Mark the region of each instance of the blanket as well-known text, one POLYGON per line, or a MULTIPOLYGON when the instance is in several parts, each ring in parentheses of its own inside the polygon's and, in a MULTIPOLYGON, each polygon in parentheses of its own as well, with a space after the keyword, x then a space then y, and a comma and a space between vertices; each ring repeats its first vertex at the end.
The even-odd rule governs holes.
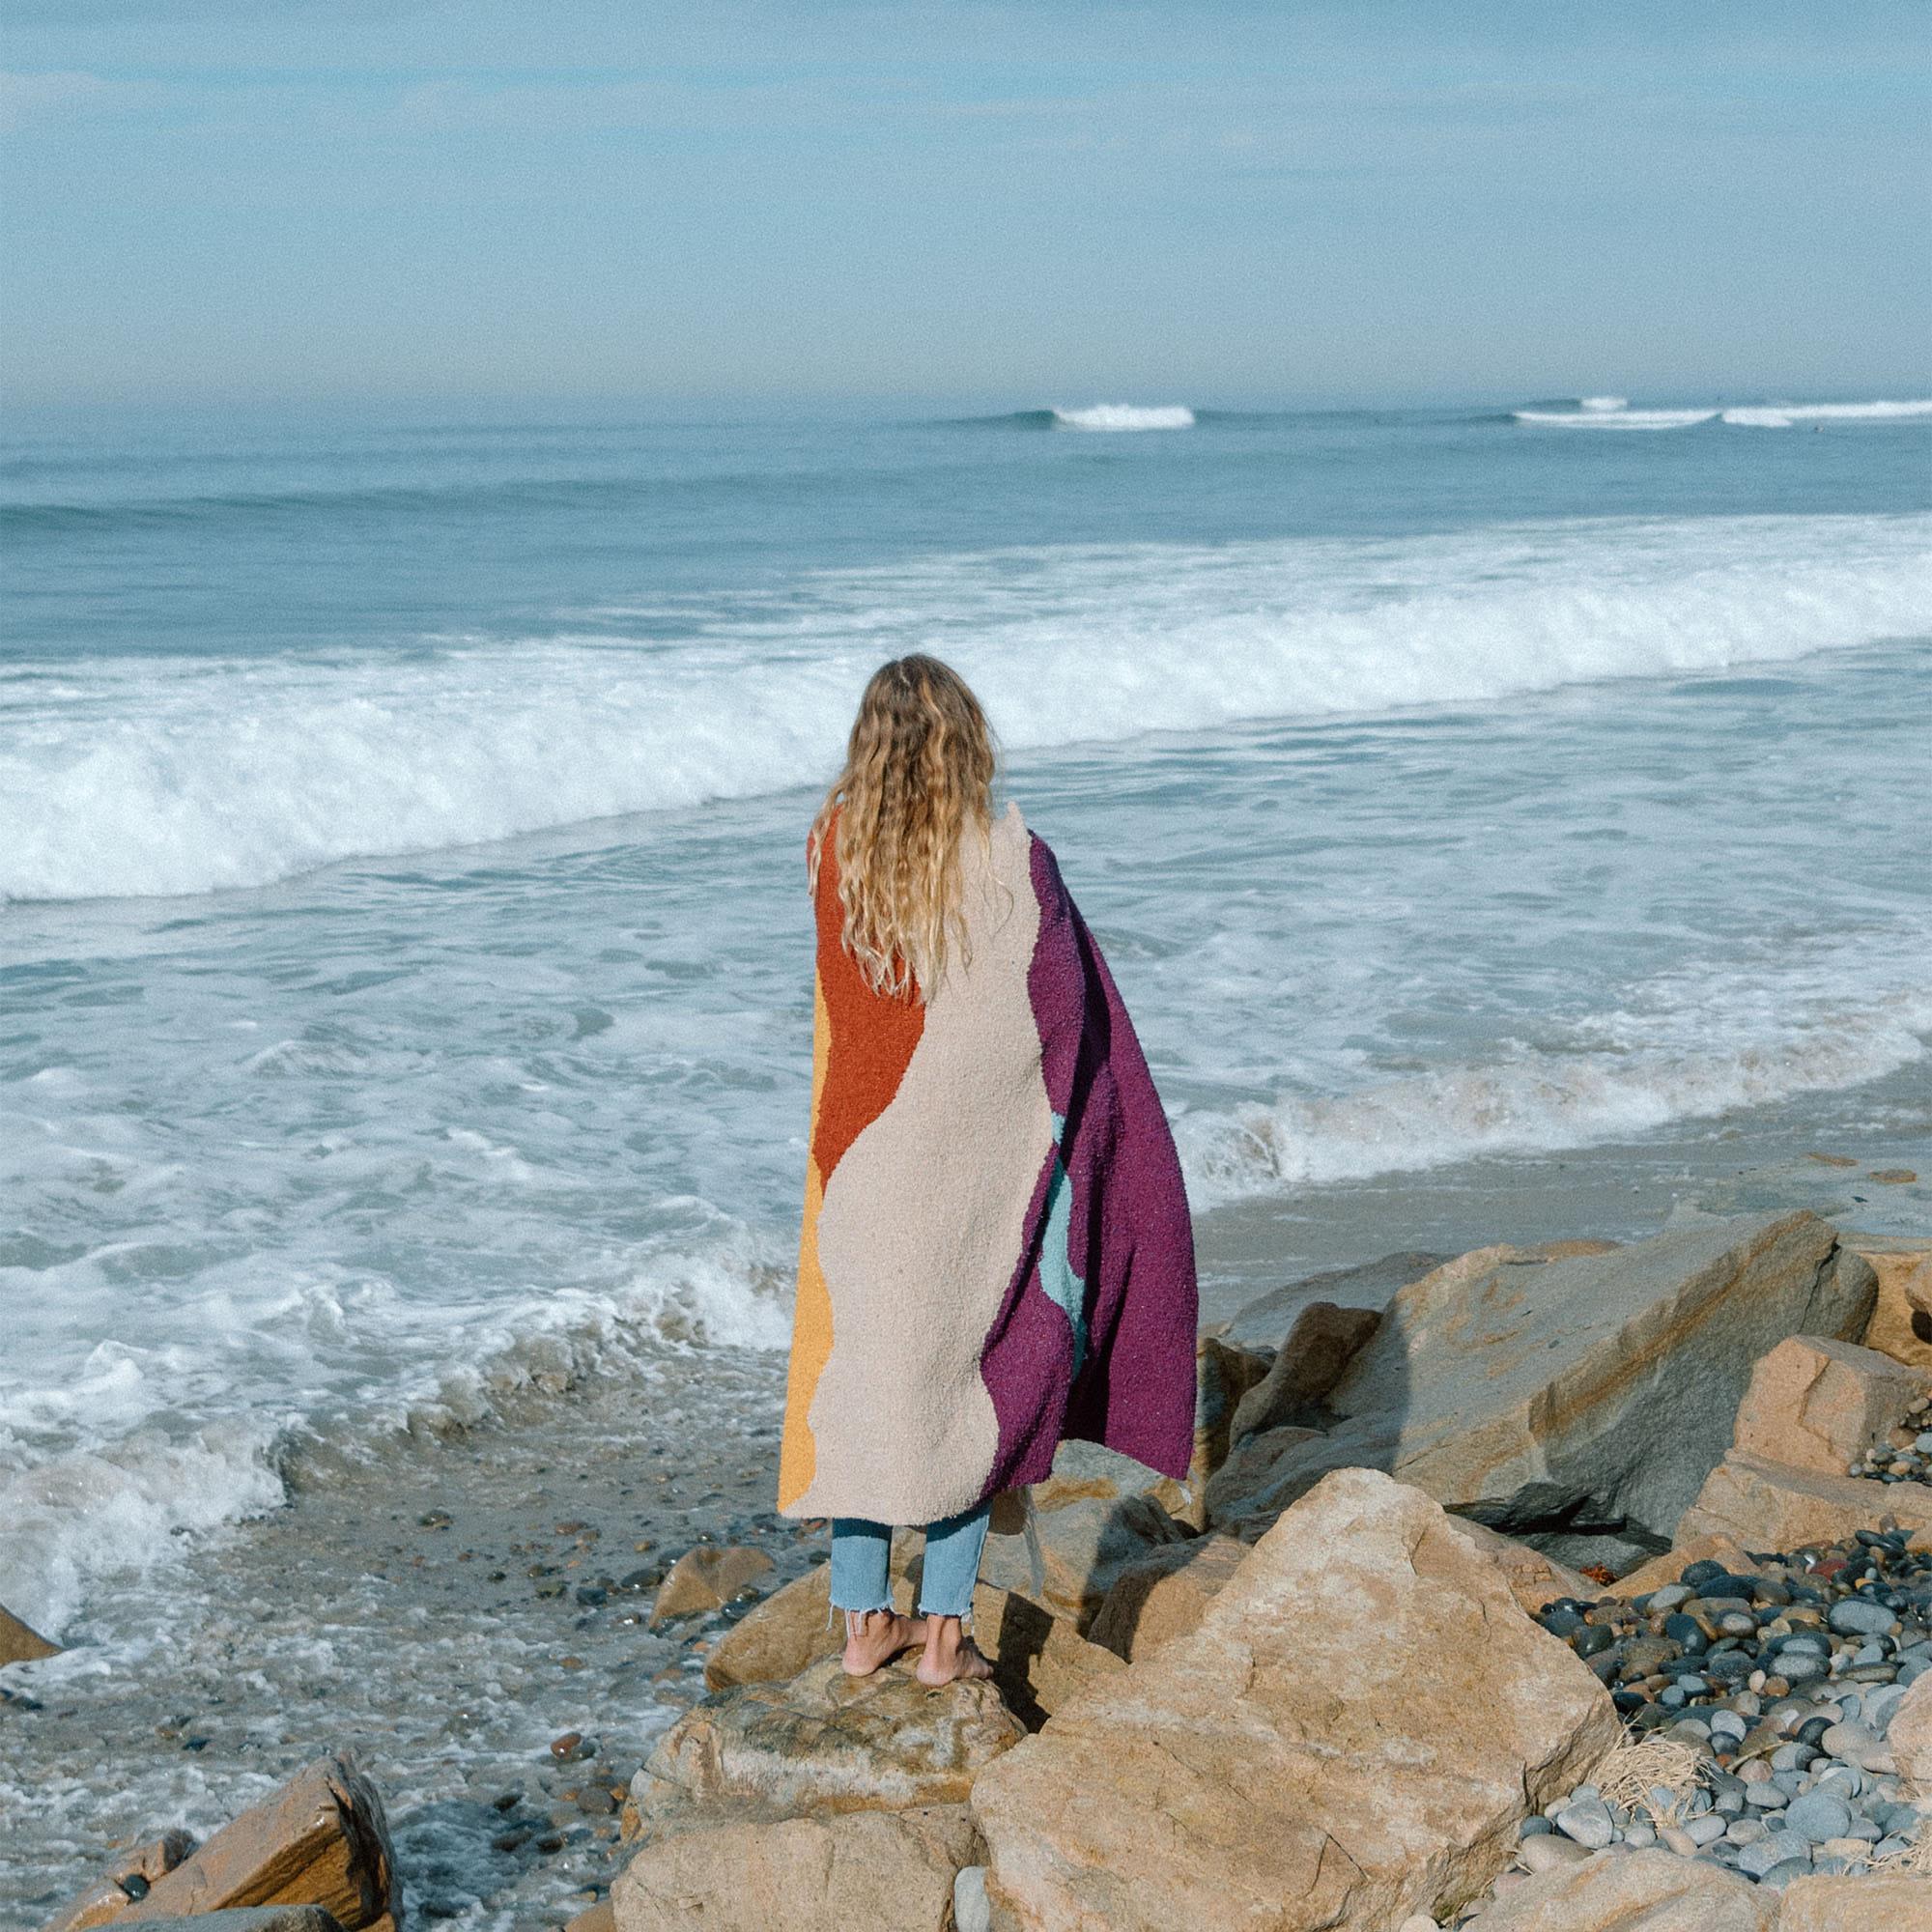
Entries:
POLYGON ((1191 1225, 1178 1157, 1148 1066, 1110 973, 1048 850, 1011 807, 985 837, 970 828, 960 846, 961 943, 927 1000, 875 993, 844 950, 832 838, 819 866, 812 1099, 779 1504, 789 1517, 858 1517, 897 1525, 933 1522, 1047 1475, 1062 1438, 1095 1440, 1179 1480, 1191 1460, 1195 1403, 1196 1287, 1191 1225))

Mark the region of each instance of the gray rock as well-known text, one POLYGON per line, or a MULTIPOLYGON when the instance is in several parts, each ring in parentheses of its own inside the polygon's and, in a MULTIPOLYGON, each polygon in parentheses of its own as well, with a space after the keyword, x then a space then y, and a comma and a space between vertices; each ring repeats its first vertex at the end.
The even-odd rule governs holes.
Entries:
POLYGON ((1813 1844, 1845 1835, 1852 1821, 1852 1811, 1844 1802, 1826 1791, 1814 1790, 1792 1801, 1786 1811, 1786 1831, 1813 1844))
POLYGON ((1600 1798, 1592 1796, 1580 1799, 1575 1798, 1558 1812, 1553 1821, 1558 1831, 1577 1842, 1593 1850, 1603 1849, 1611 1843, 1615 1829, 1610 1813, 1600 1798))
POLYGON ((1760 1878, 1784 1860, 1785 1854, 1776 1837, 1768 1836, 1764 1839, 1742 1846, 1738 1854, 1737 1863, 1740 1870, 1754 1878, 1760 1878))
POLYGON ((1711 1844, 1726 1835, 1726 1820, 1714 1812, 1689 1820, 1683 1829, 1698 1847, 1711 1844))
POLYGON ((1890 1631, 1897 1620, 1893 1612, 1884 1605, 1858 1597, 1849 1597, 1833 1604, 1826 1619, 1831 1629, 1842 1634, 1884 1634, 1890 1631))
POLYGON ((219 1911, 187 1918, 168 1918, 142 1920, 146 1932, 343 1932, 338 1920, 325 1908, 315 1905, 281 1905, 219 1911))
POLYGON ((1524 1839, 1519 1847, 1518 1861, 1532 1873, 1549 1870, 1561 1865, 1580 1862, 1591 1855, 1589 1847, 1573 1839, 1555 1834, 1545 1834, 1524 1839))
POLYGON ((982 1864, 963 1867, 955 1877, 953 1891, 953 1916, 956 1932, 988 1932, 991 1924, 989 1902, 985 1888, 986 1868, 982 1864))

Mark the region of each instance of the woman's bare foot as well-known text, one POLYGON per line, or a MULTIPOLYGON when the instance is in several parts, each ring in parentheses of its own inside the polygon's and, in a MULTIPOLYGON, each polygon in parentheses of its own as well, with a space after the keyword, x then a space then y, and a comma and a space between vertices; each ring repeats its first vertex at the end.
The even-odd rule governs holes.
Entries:
POLYGON ((870 1675, 902 1652, 920 1643, 925 1635, 924 1621, 885 1610, 845 1613, 847 1636, 842 1662, 845 1673, 856 1676, 870 1675))
POLYGON ((937 1688, 957 1680, 983 1680, 991 1677, 993 1666, 966 1634, 960 1617, 926 1615, 924 1649, 914 1669, 921 1683, 937 1688))

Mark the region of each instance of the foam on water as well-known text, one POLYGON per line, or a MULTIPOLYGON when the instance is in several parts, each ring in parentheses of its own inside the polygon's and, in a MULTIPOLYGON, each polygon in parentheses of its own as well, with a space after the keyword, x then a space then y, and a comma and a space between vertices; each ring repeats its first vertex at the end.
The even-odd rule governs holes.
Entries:
POLYGON ((1614 399, 1592 399, 1574 411, 1519 410, 1512 412, 1515 421, 1535 425, 1627 430, 1662 430, 1680 428, 1710 421, 1720 412, 1716 409, 1632 410, 1614 399))
POLYGON ((1721 413, 1722 422, 1735 426, 1770 428, 1788 428, 1799 422, 1847 421, 1854 422, 1907 421, 1932 419, 1932 400, 1920 400, 1812 405, 1784 405, 1726 409, 1721 413))
POLYGON ((1077 409, 1053 409, 1054 427, 1067 430, 1096 432, 1127 432, 1182 429, 1195 426, 1195 412, 1183 406, 1140 407, 1127 405, 1098 405, 1077 409))
POLYGON ((1045 747, 1285 716, 1310 717, 1509 696, 1575 682, 1769 661, 1932 630, 1932 517, 1911 516, 1583 521, 1381 540, 1288 539, 1216 546, 1061 547, 926 558, 814 579, 781 607, 669 642, 582 635, 441 639, 399 656, 22 663, 0 674, 0 897, 22 899, 190 894, 268 883, 344 857, 460 845, 615 815, 782 790, 833 765, 863 676, 890 649, 941 650, 976 682, 1008 746, 1045 747))

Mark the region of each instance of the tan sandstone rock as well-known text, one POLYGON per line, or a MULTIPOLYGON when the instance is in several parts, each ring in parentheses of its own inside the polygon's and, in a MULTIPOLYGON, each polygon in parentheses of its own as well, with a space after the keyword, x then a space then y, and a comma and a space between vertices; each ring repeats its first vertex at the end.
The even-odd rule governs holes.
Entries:
POLYGON ((1374 1333, 1381 1318, 1377 1310, 1342 1306, 1330 1301, 1315 1301, 1300 1310, 1266 1374, 1242 1399, 1233 1421, 1233 1440, 1287 1424, 1320 1426, 1320 1406, 1374 1333))
POLYGON ((1603 1853, 1531 1876, 1483 1911, 1478 1921, 1482 1932, 1771 1932, 1777 1924, 1777 1893, 1765 1891, 1742 1876, 1661 1849, 1629 1853, 1603 1853))
POLYGON ((1841 1240, 1872 1264, 1879 1282, 1875 1308, 1862 1339, 1865 1346, 1911 1366, 1932 1372, 1932 1238, 1878 1236, 1843 1231, 1841 1240))
MULTIPOLYGON (((1150 1495, 1136 1494, 1113 1498, 1084 1497, 1039 1513, 1036 1520, 1042 1557, 1045 1608, 1071 1622, 1083 1635, 1119 1574, 1152 1548, 1186 1539, 1191 1533, 1150 1495)), ((1017 1595, 1034 1598, 1030 1560, 1023 1540, 1016 1538, 989 1539, 981 1568, 981 1580, 1017 1595)))
POLYGON ((774 1568, 773 1558, 765 1551, 746 1547, 700 1545, 685 1552, 672 1566, 658 1589, 649 1620, 653 1627, 676 1617, 716 1610, 749 1588, 774 1568))
POLYGON ((1557 1599, 1570 1598, 1591 1603, 1605 1593, 1602 1585, 1529 1546, 1467 1520, 1452 1517, 1452 1525, 1498 1569, 1519 1606, 1533 1615, 1557 1599))
POLYGON ((84 1932, 84 1928, 108 1923, 126 1912, 130 1895, 151 1887, 184 1861, 195 1850, 195 1840, 185 1831, 174 1830, 148 1843, 119 1855, 106 1870, 43 1927, 42 1932, 84 1932), (140 1881, 131 1887, 124 1882, 130 1880, 140 1881))
POLYGON ((677 1812, 691 1803, 744 1801, 774 1814, 956 1804, 964 1800, 980 1769, 1027 1734, 991 1683, 956 1683, 935 1690, 920 1683, 906 1664, 895 1663, 866 1678, 848 1677, 837 1658, 816 1663, 788 1683, 741 1685, 711 1695, 684 1715, 660 1742, 632 1787, 639 1810, 646 1817, 677 1812))
POLYGON ((1859 1529, 1874 1528, 1884 1517, 1893 1517, 1913 1548, 1932 1548, 1932 1488, 1911 1483, 1887 1484, 1769 1462, 1734 1451, 1711 1471, 1693 1504, 1681 1519, 1678 1535, 1685 1542, 1705 1535, 1720 1535, 1758 1551, 1789 1551, 1807 1545, 1851 1539, 1859 1529))
POLYGON ((1088 1632, 1093 1642, 1128 1661, 1194 1629, 1208 1604, 1234 1577, 1250 1553, 1249 1545, 1224 1535, 1210 1535, 1155 1550, 1120 1573, 1088 1632))
POLYGON ((952 1932, 954 1875, 978 1857, 978 1833, 963 1804, 785 1820, 777 1824, 732 1823, 688 1831, 643 1848, 614 1884, 611 1897, 618 1932, 952 1932))
POLYGON ((829 1564, 819 1564, 758 1603, 713 1646, 705 1661, 705 1682, 713 1691, 747 1683, 781 1681, 795 1676, 811 1663, 840 1651, 845 1637, 841 1620, 833 1615, 829 1592, 829 1564))
POLYGON ((1228 1458, 1238 1407, 1270 1372, 1268 1358, 1210 1335, 1202 1336, 1197 1345, 1197 1397, 1193 1453, 1185 1483, 1162 1482, 1151 1492, 1175 1519, 1197 1532, 1207 1524, 1206 1490, 1209 1479, 1228 1458))
POLYGON ((201 1917, 234 1907, 314 1904, 330 1911, 346 1932, 395 1932, 401 1917, 386 1819, 377 1791, 345 1752, 319 1760, 213 1835, 202 1847, 156 1881, 138 1902, 129 1901, 112 1917, 84 1922, 119 1924, 201 1917))
POLYGON ((143 1920, 155 1932, 345 1932, 334 1916, 319 1906, 295 1905, 231 1909, 188 1918, 143 1920))
POLYGON ((1214 1508, 1217 1522, 1284 1507, 1340 1460, 1386 1469, 1462 1513, 1515 1534, 1585 1520, 1666 1539, 1729 1443, 1732 1421, 1756 1360, 1792 1332, 1840 1338, 1862 1332, 1877 1290, 1870 1265, 1839 1245, 1831 1225, 1805 1213, 1694 1222, 1613 1252, 1531 1260, 1508 1248, 1466 1255, 1402 1290, 1327 1403, 1341 1419, 1324 1438, 1281 1457, 1264 1491, 1214 1508))
POLYGON ((1914 1401, 1932 1392, 1932 1376, 1905 1365, 1871 1348, 1808 1336, 1793 1336, 1770 1350, 1756 1365, 1736 1415, 1734 1448, 1758 1459, 1842 1475, 1855 1458, 1905 1419, 1914 1401))
MULTIPOLYGON (((1785 1889, 1775 1932, 1932 1932, 1932 1878, 1899 1874, 1822 1875, 1797 1877, 1785 1889)), ((1701 1928, 1701 1932, 1716 1932, 1716 1928, 1701 1928)))
POLYGON ((1426 1496, 1369 1470, 1333 1474, 1265 1535, 1192 1632, 1153 1648, 1119 1677, 1098 1685, 980 1775, 972 1801, 989 1851, 988 1896, 1029 1932, 1230 1932, 1266 1926, 1273 1932, 1379 1932, 1418 1909, 1443 1915, 1482 1892, 1513 1856, 1520 1816, 1587 1776, 1614 1744, 1619 1728, 1607 1693, 1577 1658, 1520 1612, 1500 1577, 1426 1496))
POLYGON ((1369 1263, 1315 1273, 1271 1291, 1244 1305, 1236 1317, 1217 1330, 1223 1337, 1243 1347, 1274 1349, 1291 1328, 1303 1308, 1320 1299, 1348 1308, 1383 1310, 1398 1291, 1453 1258, 1435 1253, 1403 1250, 1369 1263))
POLYGON ((1932 1672, 1917 1678, 1893 1711, 1885 1736, 1900 1776, 1914 1782, 1925 1798, 1932 1799, 1932 1672))
POLYGON ((44 1637, 0 1605, 0 1666, 15 1662, 36 1661, 60 1654, 60 1647, 44 1637))

